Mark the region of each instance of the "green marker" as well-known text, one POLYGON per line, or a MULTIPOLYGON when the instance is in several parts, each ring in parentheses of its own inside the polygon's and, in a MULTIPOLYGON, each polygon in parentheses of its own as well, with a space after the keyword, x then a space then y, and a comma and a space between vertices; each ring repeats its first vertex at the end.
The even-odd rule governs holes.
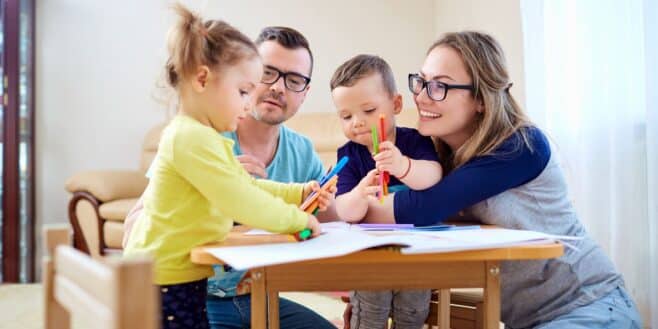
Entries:
POLYGON ((371 128, 372 139, 373 143, 373 150, 374 154, 380 153, 379 152, 379 140, 376 126, 374 124, 371 128))
POLYGON ((295 238, 296 237, 298 241, 303 241, 309 239, 312 233, 312 231, 311 230, 307 228, 295 234, 295 238))

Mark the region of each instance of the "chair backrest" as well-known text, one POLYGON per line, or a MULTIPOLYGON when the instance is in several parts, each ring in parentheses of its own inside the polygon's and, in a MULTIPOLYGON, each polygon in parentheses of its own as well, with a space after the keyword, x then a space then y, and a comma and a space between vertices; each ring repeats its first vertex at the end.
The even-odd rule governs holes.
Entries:
POLYGON ((69 227, 49 227, 44 230, 45 241, 50 257, 45 255, 43 265, 44 304, 44 329, 69 329, 71 322, 71 315, 76 319, 100 329, 155 329, 159 327, 159 316, 160 304, 157 289, 152 283, 153 274, 151 261, 143 258, 135 259, 105 258, 102 262, 94 259, 70 246, 71 232, 69 227))
POLYGON ((158 147, 161 134, 163 130, 166 126, 168 122, 163 123, 159 124, 150 129, 143 140, 141 157, 140 162, 140 168, 143 172, 147 171, 157 152, 158 147))

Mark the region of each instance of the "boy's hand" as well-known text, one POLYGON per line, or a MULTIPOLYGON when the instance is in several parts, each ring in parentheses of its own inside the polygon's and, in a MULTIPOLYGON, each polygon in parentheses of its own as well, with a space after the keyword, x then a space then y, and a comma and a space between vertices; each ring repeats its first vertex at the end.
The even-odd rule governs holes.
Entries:
POLYGON ((380 172, 387 171, 394 176, 400 176, 404 174, 407 170, 408 162, 397 147, 393 143, 389 141, 383 141, 379 146, 380 152, 373 157, 376 163, 376 167, 380 172))
POLYGON ((313 191, 319 194, 317 199, 319 211, 324 211, 333 203, 337 189, 335 185, 330 186, 326 189, 322 189, 317 181, 309 181, 304 187, 304 191, 302 200, 306 199, 313 191))
POLYGON ((315 237, 321 234, 322 230, 320 225, 317 219, 314 215, 310 214, 309 213, 306 227, 312 231, 312 237, 315 237))
POLYGON ((353 190, 360 194, 365 201, 368 196, 375 196, 378 191, 379 193, 380 189, 378 185, 378 176, 379 172, 377 169, 373 169, 365 176, 353 190))

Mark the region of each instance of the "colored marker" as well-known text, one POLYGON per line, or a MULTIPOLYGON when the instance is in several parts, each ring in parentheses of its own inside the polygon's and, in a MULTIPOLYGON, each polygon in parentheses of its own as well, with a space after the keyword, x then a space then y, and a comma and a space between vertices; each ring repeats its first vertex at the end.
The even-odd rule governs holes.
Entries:
POLYGON ((322 178, 320 182, 320 186, 324 185, 325 183, 335 175, 337 175, 344 167, 348 162, 349 161, 349 157, 347 156, 343 156, 338 162, 334 168, 326 175, 322 178))
POLYGON ((306 240, 310 238, 312 234, 312 231, 309 229, 307 228, 303 230, 298 232, 294 235, 297 240, 298 241, 302 241, 306 240))
POLYGON ((373 125, 371 128, 372 139, 373 147, 373 154, 375 154, 379 153, 379 140, 376 126, 373 125))
MULTIPOLYGON (((389 172, 385 171, 384 171, 382 175, 383 175, 382 179, 380 180, 382 193, 381 192, 380 200, 383 204, 383 196, 388 195, 388 184, 390 180, 389 172)), ((386 117, 382 114, 380 117, 379 123, 380 131, 381 142, 382 142, 386 141, 385 118, 386 117)))

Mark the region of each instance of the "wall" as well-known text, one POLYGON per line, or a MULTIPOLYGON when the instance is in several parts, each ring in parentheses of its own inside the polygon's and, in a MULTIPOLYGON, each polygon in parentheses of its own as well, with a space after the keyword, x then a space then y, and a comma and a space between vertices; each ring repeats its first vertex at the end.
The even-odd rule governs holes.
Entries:
MULTIPOLYGON (((77 171, 95 169, 129 169, 137 167, 141 140, 148 128, 166 119, 166 109, 153 99, 162 95, 156 86, 166 55, 165 49, 166 32, 175 18, 165 1, 107 1, 37 0, 36 76, 37 122, 36 152, 37 156, 37 221, 42 223, 65 222, 68 196, 63 187, 67 178, 77 171)), ((358 53, 373 53, 383 56, 392 66, 407 105, 411 105, 406 88, 406 74, 417 69, 422 62, 424 51, 433 38, 433 0, 418 0, 413 7, 396 0, 355 2, 346 0, 316 3, 312 6, 301 0, 283 0, 275 2, 245 1, 186 1, 188 5, 209 17, 225 19, 253 38, 266 25, 289 25, 301 31, 309 38, 316 61, 311 90, 301 112, 333 111, 328 88, 331 73, 341 62, 358 53)))
POLYGON ((523 63, 523 39, 519 0, 488 1, 482 0, 436 0, 434 8, 435 20, 434 30, 437 36, 443 33, 464 30, 475 30, 488 33, 498 40, 505 53, 509 71, 513 85, 511 92, 520 104, 525 105, 525 87, 523 63))

